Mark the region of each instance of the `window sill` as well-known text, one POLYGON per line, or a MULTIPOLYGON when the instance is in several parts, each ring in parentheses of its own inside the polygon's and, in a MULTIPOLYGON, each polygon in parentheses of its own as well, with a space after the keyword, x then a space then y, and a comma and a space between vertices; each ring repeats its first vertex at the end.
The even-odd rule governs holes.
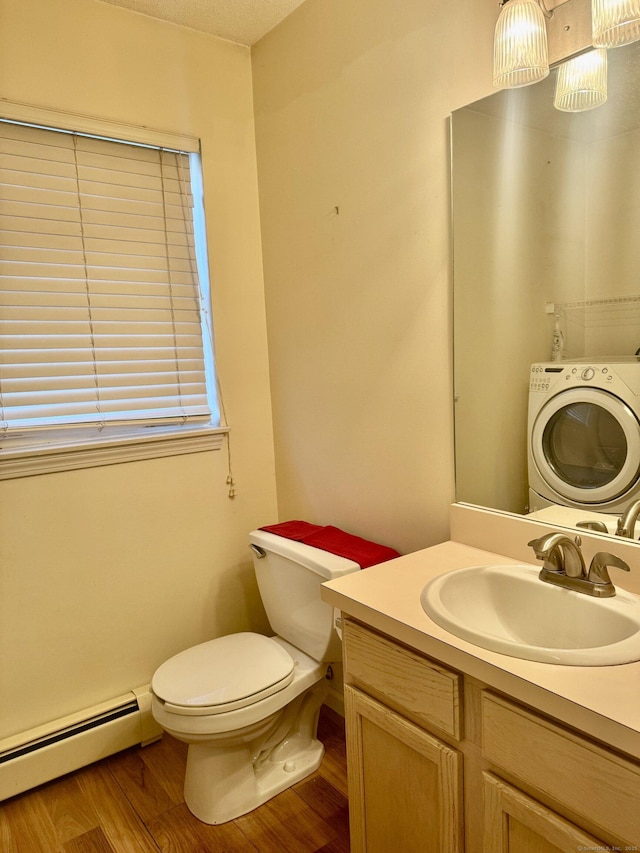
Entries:
POLYGON ((103 440, 95 439, 90 442, 64 445, 6 449, 0 451, 0 480, 17 478, 87 468, 172 456, 217 450, 221 448, 225 436, 229 431, 228 427, 210 427, 181 432, 165 432, 154 435, 129 436, 125 438, 110 437, 103 440))

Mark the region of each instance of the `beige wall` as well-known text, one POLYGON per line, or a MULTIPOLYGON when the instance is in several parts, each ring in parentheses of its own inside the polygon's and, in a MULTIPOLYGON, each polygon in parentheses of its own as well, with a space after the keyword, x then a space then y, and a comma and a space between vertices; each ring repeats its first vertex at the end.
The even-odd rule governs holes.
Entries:
MULTIPOLYGON (((638 281, 638 260, 639 250, 637 237, 640 227, 640 189, 638 178, 640 171, 637 166, 640 156, 640 131, 633 130, 590 144, 588 151, 587 215, 586 224, 588 237, 587 252, 587 298, 596 300, 617 297, 637 297, 640 292, 638 281)), ((573 311, 574 322, 584 324, 588 355, 609 355, 632 356, 640 346, 640 304, 632 302, 619 305, 603 305, 584 311, 573 311)))
POLYGON ((588 148, 588 170, 586 224, 589 239, 587 249, 587 299, 634 296, 638 294, 638 239, 640 216, 640 190, 637 165, 640 160, 640 130, 635 129, 594 142, 588 148))
POLYGON ((249 50, 91 0, 0 0, 0 97, 48 108, 193 135, 202 138, 203 162, 217 357, 231 433, 237 498, 227 498, 226 450, 1 482, 0 493, 0 737, 121 694, 147 681, 162 659, 184 647, 230 630, 267 628, 251 569, 246 534, 253 527, 276 519, 273 448, 265 326, 249 50))
POLYGON ((261 213, 280 516, 335 524, 408 551, 448 538, 448 505, 453 496, 451 369, 448 116, 453 109, 491 93, 492 36, 498 9, 494 0, 402 0, 308 0, 252 50, 261 213))
POLYGON ((495 0, 308 0, 250 52, 246 49, 91 0, 0 0, 0 97, 55 109, 195 135, 202 139, 217 358, 231 427, 236 500, 226 498, 226 453, 219 452, 0 482, 0 736, 120 694, 147 680, 156 665, 178 648, 230 630, 266 627, 247 554, 246 531, 276 517, 276 474, 279 515, 338 525, 409 551, 446 538, 453 479, 451 380, 451 293, 448 117, 452 110, 491 93, 491 42, 497 11, 495 0), (260 177, 260 234, 256 161, 260 177), (265 292, 269 341, 267 357, 265 292))

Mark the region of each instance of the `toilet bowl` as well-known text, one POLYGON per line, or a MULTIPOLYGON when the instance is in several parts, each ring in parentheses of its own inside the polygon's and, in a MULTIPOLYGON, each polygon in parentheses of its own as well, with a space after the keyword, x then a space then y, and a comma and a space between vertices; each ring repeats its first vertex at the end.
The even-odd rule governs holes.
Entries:
MULTIPOLYGON (((316 661, 279 638, 269 638, 255 634, 239 634, 220 638, 190 649, 170 660, 157 671, 152 682, 152 712, 155 719, 169 734, 189 744, 185 782, 185 802, 192 813, 202 821, 211 824, 224 823, 252 810, 291 785, 313 772, 320 764, 325 749, 315 736, 319 711, 328 690, 327 665, 316 661), (162 699, 164 682, 173 678, 178 665, 189 671, 190 657, 200 666, 209 655, 211 667, 199 670, 203 676, 216 671, 216 663, 221 656, 242 675, 243 689, 249 684, 243 669, 243 656, 255 679, 253 694, 235 697, 228 681, 226 701, 216 704, 192 704, 194 691, 184 692, 184 705, 175 701, 180 698, 174 683, 171 702, 162 699), (267 642, 288 656, 289 664, 287 676, 273 683, 273 674, 265 668, 261 674, 255 666, 258 652, 265 654, 267 642), (236 639, 241 641, 236 649, 232 648, 236 639)), ((191 670, 190 687, 195 686, 195 671, 191 670)), ((282 670, 286 667, 284 656, 282 670)))
POLYGON ((322 581, 360 569, 355 562, 259 530, 250 535, 258 584, 270 621, 278 636, 269 637, 249 632, 223 636, 181 652, 161 665, 152 678, 152 716, 170 734, 189 745, 184 790, 186 805, 196 817, 208 824, 221 824, 247 813, 319 768, 325 749, 316 736, 318 716, 329 687, 330 663, 340 660, 341 653, 333 609, 319 598, 322 581))

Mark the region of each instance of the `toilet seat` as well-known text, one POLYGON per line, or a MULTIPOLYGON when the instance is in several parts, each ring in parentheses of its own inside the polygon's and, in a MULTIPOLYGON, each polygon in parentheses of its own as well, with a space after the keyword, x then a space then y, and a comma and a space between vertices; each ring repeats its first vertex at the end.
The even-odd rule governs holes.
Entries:
POLYGON ((187 649, 166 661, 154 674, 151 685, 152 693, 165 704, 165 710, 184 715, 216 715, 242 708, 255 703, 282 690, 293 681, 295 664, 291 656, 281 644, 266 636, 249 632, 245 632, 221 637, 187 649))

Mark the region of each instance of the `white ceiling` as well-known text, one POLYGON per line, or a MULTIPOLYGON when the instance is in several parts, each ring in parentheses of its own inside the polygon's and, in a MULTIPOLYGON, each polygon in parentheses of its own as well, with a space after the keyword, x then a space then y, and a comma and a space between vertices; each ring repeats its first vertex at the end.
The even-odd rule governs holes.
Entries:
POLYGON ((245 45, 252 45, 273 28, 303 2, 303 0, 99 0, 149 16, 177 24, 245 45))

